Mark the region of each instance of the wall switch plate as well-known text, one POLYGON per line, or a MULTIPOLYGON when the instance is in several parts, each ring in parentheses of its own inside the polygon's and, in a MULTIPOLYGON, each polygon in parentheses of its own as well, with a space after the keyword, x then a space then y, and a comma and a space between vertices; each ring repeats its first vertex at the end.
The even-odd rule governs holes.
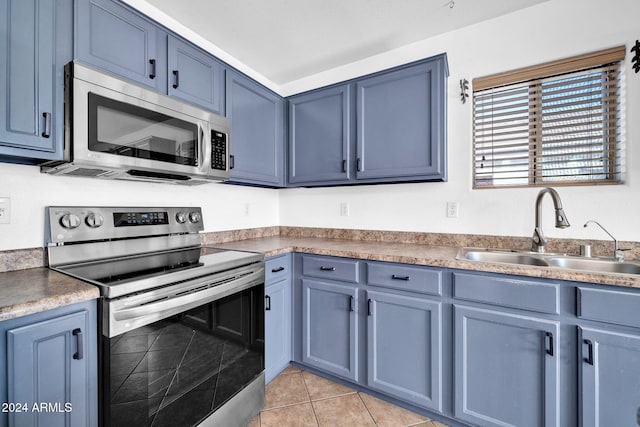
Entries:
POLYGON ((458 202, 447 202, 447 217, 450 218, 457 218, 459 215, 459 206, 458 202))
POLYGON ((10 222, 11 211, 10 206, 10 198, 0 197, 0 224, 9 224, 10 222))
POLYGON ((340 216, 349 216, 350 211, 350 207, 348 202, 341 202, 340 205, 340 216))

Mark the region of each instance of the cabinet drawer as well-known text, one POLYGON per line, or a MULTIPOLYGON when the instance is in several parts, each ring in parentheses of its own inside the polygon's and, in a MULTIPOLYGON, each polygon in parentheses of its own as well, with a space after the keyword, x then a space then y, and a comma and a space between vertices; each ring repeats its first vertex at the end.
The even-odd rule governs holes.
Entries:
POLYGON ((409 266, 402 264, 393 264, 369 262, 367 265, 367 284, 374 286, 378 286, 409 291, 438 295, 442 294, 442 270, 409 266))
POLYGON ((308 276, 357 283, 359 282, 359 261, 357 260, 329 257, 304 255, 302 258, 302 269, 303 275, 308 276))
POLYGON ((640 294, 636 292, 622 291, 618 291, 606 289, 596 289, 577 287, 578 299, 577 313, 580 318, 636 327, 640 327, 640 294))
POLYGON ((288 254, 267 259, 265 262, 265 284, 268 285, 275 282, 279 281, 290 276, 291 274, 291 256, 288 254))
POLYGON ((506 277, 496 277, 455 272, 453 276, 453 294, 454 298, 538 312, 552 314, 559 314, 559 290, 557 285, 530 280, 517 279, 506 277))

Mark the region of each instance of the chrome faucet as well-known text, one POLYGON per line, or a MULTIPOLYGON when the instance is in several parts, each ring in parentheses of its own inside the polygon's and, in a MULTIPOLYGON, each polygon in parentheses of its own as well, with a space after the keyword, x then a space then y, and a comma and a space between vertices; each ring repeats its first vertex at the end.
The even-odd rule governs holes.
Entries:
POLYGON ((588 224, 593 223, 600 227, 601 229, 613 239, 614 243, 614 258, 619 262, 625 262, 625 251, 629 249, 623 249, 619 248, 618 242, 616 238, 610 233, 598 222, 594 220, 589 220, 584 224, 584 228, 588 226, 588 224))
POLYGON ((537 252, 545 252, 545 247, 547 242, 543 234, 541 222, 542 213, 541 211, 543 196, 548 193, 552 198, 555 210, 555 227, 560 228, 566 228, 570 226, 562 207, 562 205, 559 194, 553 188, 544 188, 539 192, 536 200, 535 227, 532 239, 532 251, 537 252))

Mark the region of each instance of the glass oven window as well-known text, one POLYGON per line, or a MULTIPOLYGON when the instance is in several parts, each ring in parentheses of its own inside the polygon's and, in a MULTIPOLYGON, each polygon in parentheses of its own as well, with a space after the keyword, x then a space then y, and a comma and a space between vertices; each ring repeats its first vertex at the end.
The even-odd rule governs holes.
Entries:
POLYGON ((197 166, 198 128, 196 124, 182 120, 130 104, 103 97, 89 92, 89 150, 94 151, 136 158, 162 161, 182 165, 197 166))
POLYGON ((105 426, 195 426, 255 379, 264 369, 264 286, 260 285, 112 338, 101 337, 104 359, 102 370, 103 414, 105 426))

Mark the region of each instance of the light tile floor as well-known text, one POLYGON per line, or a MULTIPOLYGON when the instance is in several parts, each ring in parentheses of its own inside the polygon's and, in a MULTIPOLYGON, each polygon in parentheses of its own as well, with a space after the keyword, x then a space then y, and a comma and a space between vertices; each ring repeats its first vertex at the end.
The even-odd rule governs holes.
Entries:
POLYGON ((443 424, 361 392, 325 379, 303 370, 290 366, 268 384, 266 388, 266 398, 264 410, 252 420, 248 427, 295 427, 304 426, 357 427, 364 426, 397 427, 413 426, 428 427, 448 427, 443 424))

